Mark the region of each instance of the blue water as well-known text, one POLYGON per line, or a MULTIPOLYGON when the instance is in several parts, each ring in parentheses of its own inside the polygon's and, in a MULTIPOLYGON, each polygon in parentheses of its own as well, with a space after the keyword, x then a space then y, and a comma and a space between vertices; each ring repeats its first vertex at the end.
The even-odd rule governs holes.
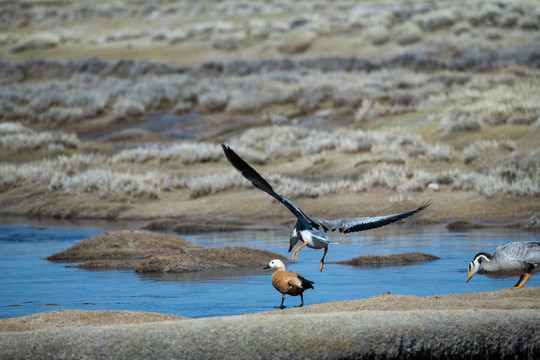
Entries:
MULTIPOLYGON (((121 230, 127 227, 122 224, 80 224, 76 227, 25 222, 0 225, 0 318, 28 315, 39 312, 65 309, 78 310, 122 310, 155 312, 194 317, 241 314, 271 310, 281 302, 281 296, 270 284, 271 271, 253 268, 159 275, 137 274, 131 271, 89 271, 76 269, 67 264, 48 262, 45 257, 68 248, 80 241, 105 231, 121 230)), ((477 274, 469 283, 465 284, 467 265, 478 251, 492 252, 499 245, 507 242, 540 240, 540 234, 532 234, 509 229, 481 230, 460 233, 447 231, 444 224, 413 227, 395 224, 381 229, 347 235, 332 234, 324 272, 317 271, 323 250, 302 249, 297 262, 288 265, 288 270, 297 271, 314 282, 315 289, 304 292, 305 305, 352 299, 361 299, 386 292, 419 296, 486 291, 512 287, 518 278, 493 279, 477 274), (335 264, 331 262, 368 254, 387 255, 413 251, 427 252, 442 259, 418 265, 377 268, 362 268, 335 264)), ((192 242, 207 247, 222 245, 237 245, 269 250, 288 257, 288 231, 238 232, 183 236, 192 242)), ((525 286, 540 286, 540 274, 534 274, 525 286)), ((284 304, 289 307, 299 304, 300 298, 287 296, 284 304)))

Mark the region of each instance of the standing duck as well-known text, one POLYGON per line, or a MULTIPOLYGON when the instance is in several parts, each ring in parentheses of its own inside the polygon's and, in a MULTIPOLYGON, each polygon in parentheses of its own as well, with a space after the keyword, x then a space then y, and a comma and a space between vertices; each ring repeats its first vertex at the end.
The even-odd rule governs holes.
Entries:
POLYGON ((416 209, 406 212, 390 215, 385 215, 373 217, 349 218, 345 218, 333 220, 317 219, 308 217, 299 207, 285 197, 275 192, 269 183, 229 147, 223 144, 222 145, 223 150, 227 158, 234 168, 238 171, 257 188, 267 193, 280 202, 292 212, 298 220, 290 236, 290 246, 288 251, 291 252, 297 242, 301 241, 304 243, 295 250, 292 257, 292 261, 296 261, 300 249, 306 246, 315 249, 320 249, 324 248, 324 253, 320 263, 320 271, 322 272, 325 257, 327 253, 330 241, 327 235, 327 231, 333 231, 338 230, 342 233, 346 233, 362 231, 381 227, 408 217, 417 213, 428 207, 431 203, 430 201, 424 202, 416 209))
POLYGON ((519 288, 523 287, 530 277, 530 273, 540 264, 540 242, 513 242, 497 247, 493 255, 483 252, 478 253, 469 264, 467 282, 479 271, 481 264, 485 273, 498 273, 510 275, 520 275, 519 279, 514 288, 519 288))
POLYGON ((281 305, 275 308, 285 309, 284 302, 285 295, 297 296, 300 295, 301 299, 301 303, 297 307, 303 307, 303 292, 308 289, 313 289, 313 283, 315 282, 306 279, 301 275, 292 271, 286 272, 286 268, 282 261, 275 259, 270 262, 264 269, 276 268, 276 270, 272 276, 272 284, 282 295, 281 305))

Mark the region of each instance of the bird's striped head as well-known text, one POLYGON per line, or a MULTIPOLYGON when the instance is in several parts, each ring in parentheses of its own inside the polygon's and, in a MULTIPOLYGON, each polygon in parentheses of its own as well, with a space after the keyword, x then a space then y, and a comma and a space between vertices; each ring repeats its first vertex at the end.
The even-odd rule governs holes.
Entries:
POLYGON ((491 260, 491 256, 490 254, 481 252, 476 255, 470 263, 468 267, 468 276, 466 282, 467 282, 479 271, 481 263, 484 261, 489 261, 491 260))

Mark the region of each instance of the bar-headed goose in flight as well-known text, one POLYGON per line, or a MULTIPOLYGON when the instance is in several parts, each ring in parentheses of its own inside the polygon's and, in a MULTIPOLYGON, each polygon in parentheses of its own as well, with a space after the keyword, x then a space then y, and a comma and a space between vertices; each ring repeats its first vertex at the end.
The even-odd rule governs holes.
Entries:
POLYGON ((296 224, 290 236, 290 246, 288 251, 290 252, 298 241, 302 241, 304 243, 295 250, 292 257, 292 261, 295 261, 301 248, 307 246, 314 249, 319 249, 324 248, 324 253, 320 263, 320 271, 322 272, 325 257, 328 250, 329 240, 326 232, 338 230, 342 233, 356 232, 381 227, 408 217, 417 213, 423 210, 431 204, 431 201, 423 202, 417 209, 397 214, 372 217, 352 218, 346 218, 333 220, 317 219, 308 217, 299 207, 285 197, 275 192, 269 183, 258 173, 229 147, 222 144, 223 151, 231 164, 247 179, 257 188, 267 193, 279 201, 286 207, 296 216, 297 220, 296 224))
POLYGON ((513 242, 497 247, 493 255, 483 252, 478 253, 469 264, 467 282, 479 271, 481 264, 485 273, 497 273, 509 275, 521 276, 513 288, 519 288, 523 287, 530 277, 530 273, 540 264, 540 242, 513 242))
POLYGON ((286 272, 286 268, 282 261, 277 259, 271 261, 264 269, 268 269, 272 268, 276 269, 271 279, 273 285, 282 295, 281 305, 275 307, 283 309, 284 307, 284 301, 285 295, 297 296, 300 295, 301 299, 301 303, 297 307, 303 307, 303 292, 308 289, 313 289, 313 283, 315 282, 306 279, 301 275, 292 271, 286 272))

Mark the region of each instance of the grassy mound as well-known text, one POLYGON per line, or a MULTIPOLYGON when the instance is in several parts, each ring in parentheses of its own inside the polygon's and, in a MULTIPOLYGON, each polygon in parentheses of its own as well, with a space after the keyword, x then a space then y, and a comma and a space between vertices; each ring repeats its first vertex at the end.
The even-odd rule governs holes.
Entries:
POLYGON ((429 254, 417 252, 411 252, 409 253, 394 254, 388 256, 370 255, 366 255, 347 260, 339 261, 335 263, 346 265, 375 267, 390 266, 412 265, 415 264, 440 259, 439 257, 429 254))
POLYGON ((46 260, 65 262, 81 262, 78 267, 84 269, 100 270, 111 269, 131 269, 141 273, 198 271, 215 268, 239 267, 244 266, 265 266, 270 259, 280 259, 285 262, 289 260, 284 257, 269 251, 251 249, 245 247, 227 246, 211 248, 203 248, 177 236, 168 234, 162 234, 145 231, 122 230, 98 235, 83 241, 62 252, 51 255, 46 260))

